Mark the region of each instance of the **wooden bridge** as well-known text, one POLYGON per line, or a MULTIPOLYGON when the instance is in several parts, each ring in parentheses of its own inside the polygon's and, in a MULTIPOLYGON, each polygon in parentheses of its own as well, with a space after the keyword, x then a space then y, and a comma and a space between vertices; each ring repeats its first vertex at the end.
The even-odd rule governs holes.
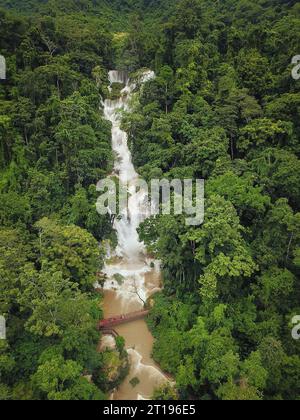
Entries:
POLYGON ((146 317, 149 313, 149 310, 142 310, 123 315, 117 316, 100 321, 98 325, 99 330, 104 330, 106 331, 112 329, 116 326, 130 322, 146 317))

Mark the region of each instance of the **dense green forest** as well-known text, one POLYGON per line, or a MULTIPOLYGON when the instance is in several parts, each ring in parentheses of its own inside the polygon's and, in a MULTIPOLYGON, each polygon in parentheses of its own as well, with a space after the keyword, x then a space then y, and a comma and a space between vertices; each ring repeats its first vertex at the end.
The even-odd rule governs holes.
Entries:
POLYGON ((107 70, 117 68, 133 71, 146 67, 155 70, 156 78, 146 83, 130 113, 124 115, 123 125, 128 134, 135 166, 143 178, 201 178, 206 180, 205 221, 200 227, 186 226, 184 216, 156 216, 145 221, 138 230, 150 252, 162 262, 164 290, 157 295, 148 322, 155 339, 153 358, 176 379, 176 392, 166 387, 155 392, 155 399, 190 398, 205 400, 300 400, 300 342, 292 338, 292 318, 300 313, 300 82, 291 77, 291 58, 300 53, 300 2, 290 0, 244 0, 112 1, 0 0, 0 53, 7 59, 7 80, 0 82, 0 287, 0 315, 4 315, 9 325, 7 340, 0 340, 0 399, 103 399, 127 371, 123 339, 118 342, 121 376, 114 378, 108 370, 110 354, 96 352, 99 339, 96 323, 102 315, 98 296, 92 287, 103 264, 104 250, 98 245, 104 240, 115 241, 111 218, 97 215, 95 206, 97 181, 112 172, 111 126, 101 114, 101 98, 107 94, 107 70))

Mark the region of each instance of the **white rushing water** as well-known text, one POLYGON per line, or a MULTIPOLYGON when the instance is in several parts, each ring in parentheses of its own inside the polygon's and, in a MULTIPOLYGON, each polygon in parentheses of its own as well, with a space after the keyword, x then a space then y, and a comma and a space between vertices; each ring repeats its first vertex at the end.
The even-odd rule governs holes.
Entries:
MULTIPOLYGON (((127 209, 124 209, 121 220, 116 220, 115 226, 118 236, 118 255, 122 257, 126 257, 131 260, 138 260, 141 253, 144 253, 144 249, 138 238, 137 229, 139 225, 149 214, 147 205, 145 205, 146 193, 142 190, 136 193, 136 184, 139 178, 132 163, 132 158, 128 146, 128 134, 120 129, 120 117, 119 110, 129 110, 129 103, 132 93, 135 88, 135 84, 130 84, 129 80, 125 72, 111 71, 109 74, 109 79, 111 84, 118 82, 126 84, 124 88, 121 92, 121 97, 116 100, 106 100, 104 104, 104 115, 112 124, 112 147, 116 157, 114 170, 123 185, 128 184, 130 197, 127 209)), ((141 82, 144 82, 154 77, 154 73, 150 71, 144 73, 141 82)))
MULTIPOLYGON (((110 83, 123 83, 125 86, 121 93, 121 98, 114 100, 107 99, 104 103, 104 115, 112 124, 112 147, 116 157, 114 167, 114 171, 123 185, 128 185, 129 196, 128 207, 124 209, 121 217, 115 219, 114 227, 117 233, 118 241, 118 246, 116 250, 117 257, 121 257, 121 263, 113 265, 106 265, 105 272, 109 280, 105 285, 105 289, 117 289, 118 294, 124 297, 124 308, 119 309, 128 309, 128 301, 137 300, 142 304, 141 299, 145 301, 149 295, 149 291, 144 282, 145 274, 151 270, 150 261, 147 261, 144 245, 139 240, 137 229, 142 221, 149 215, 149 210, 147 205, 145 205, 146 193, 142 190, 136 191, 136 184, 139 177, 133 165, 130 151, 128 145, 128 134, 120 129, 120 109, 128 111, 130 99, 135 86, 131 84, 125 72, 111 71, 109 74, 110 83), (116 281, 114 276, 120 274, 124 280, 121 285, 116 281)), ((144 82, 154 77, 154 72, 148 71, 143 74, 141 82, 144 82)))
MULTIPOLYGON (((136 184, 139 178, 132 163, 132 159, 128 144, 128 136, 120 127, 120 109, 128 111, 131 97, 136 86, 130 82, 126 72, 110 71, 109 76, 110 84, 121 83, 125 85, 120 98, 115 100, 106 99, 104 103, 104 117, 112 123, 112 147, 115 154, 114 172, 123 185, 128 185, 129 197, 128 208, 124 210, 120 218, 116 218, 114 224, 118 239, 118 244, 115 254, 116 258, 106 263, 104 271, 107 277, 104 287, 105 292, 105 316, 123 314, 144 308, 143 304, 149 296, 159 289, 160 268, 157 262, 147 257, 144 244, 139 241, 137 229, 140 224, 149 214, 149 207, 145 205, 146 193, 142 190, 136 191, 136 184)), ((140 321, 123 326, 117 331, 125 337, 127 348, 131 363, 131 371, 120 392, 113 395, 115 399, 140 399, 149 398, 154 387, 167 379, 151 360, 151 353, 153 341, 144 321, 140 321), (132 377, 138 377, 141 383, 134 392, 129 382, 132 377)), ((141 84, 154 77, 154 72, 145 70, 140 80, 141 84)), ((105 347, 111 347, 111 340, 106 340, 105 347)))

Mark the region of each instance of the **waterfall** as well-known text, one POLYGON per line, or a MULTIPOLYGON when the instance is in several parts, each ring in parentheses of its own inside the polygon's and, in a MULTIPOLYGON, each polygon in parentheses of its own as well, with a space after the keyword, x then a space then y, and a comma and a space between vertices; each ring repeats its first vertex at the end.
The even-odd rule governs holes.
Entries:
MULTIPOLYGON (((124 209, 121 218, 116 219, 114 226, 117 233, 118 240, 117 255, 123 258, 130 264, 135 263, 137 274, 149 268, 145 263, 145 251, 144 246, 139 240, 137 229, 140 224, 149 214, 149 208, 145 205, 147 193, 141 189, 137 191, 137 182, 139 177, 133 165, 130 151, 128 145, 128 138, 127 133, 121 130, 120 125, 121 123, 118 110, 128 110, 131 96, 136 85, 130 83, 128 76, 124 72, 112 71, 109 74, 110 83, 121 82, 125 84, 124 88, 121 92, 121 98, 114 100, 106 100, 104 103, 104 117, 112 123, 112 147, 116 157, 114 167, 114 171, 124 186, 128 186, 129 197, 128 204, 128 208, 124 209)), ((141 78, 142 82, 154 77, 154 72, 146 71, 141 78)), ((141 292, 145 297, 145 291, 141 292)))
POLYGON ((109 72, 109 78, 110 84, 117 83, 125 84, 126 86, 129 80, 128 73, 124 71, 121 71, 113 70, 109 72))
MULTIPOLYGON (((151 270, 147 260, 144 244, 140 242, 137 230, 141 222, 147 217, 149 213, 145 203, 146 192, 142 190, 136 191, 136 184, 139 177, 133 165, 130 151, 128 145, 128 138, 127 133, 120 128, 121 123, 119 111, 120 109, 128 111, 131 98, 136 85, 130 82, 128 75, 124 72, 114 70, 109 72, 109 77, 110 83, 122 83, 125 85, 121 92, 120 98, 115 100, 107 99, 104 103, 104 117, 112 123, 112 148, 116 157, 114 167, 114 171, 124 186, 128 186, 129 198, 128 203, 128 207, 124 209, 122 215, 115 220, 114 227, 117 233, 118 241, 118 245, 116 251, 117 256, 122 258, 121 264, 110 265, 105 265, 105 272, 109 280, 105 283, 105 288, 111 290, 116 290, 122 297, 124 307, 119 309, 126 311, 131 307, 132 301, 136 301, 142 305, 142 300, 145 302, 150 293, 145 284, 145 274, 151 270), (123 285, 118 284, 114 278, 116 274, 120 274, 124 280, 123 285)), ((140 84, 154 77, 154 73, 150 71, 145 71, 140 78, 140 84)))
MULTIPOLYGON (((112 148, 115 154, 114 174, 118 177, 122 185, 128 188, 129 196, 128 205, 120 217, 115 219, 114 228, 117 234, 118 242, 114 258, 107 261, 103 270, 107 277, 104 287, 104 312, 106 316, 120 315, 142 309, 147 298, 160 289, 160 270, 159 263, 148 257, 144 245, 139 239, 137 229, 141 222, 149 216, 148 205, 145 205, 146 192, 136 187, 139 177, 134 167, 131 154, 128 145, 128 135, 120 129, 121 124, 119 110, 129 110, 131 97, 137 85, 131 83, 126 73, 118 71, 109 71, 110 89, 113 83, 123 83, 124 85, 119 98, 114 100, 108 99, 104 101, 104 117, 112 123, 112 148)), ((121 388, 112 395, 112 399, 144 399, 150 397, 154 389, 167 379, 153 361, 151 357, 153 340, 144 320, 140 320, 116 329, 126 340, 126 346, 131 363, 131 369, 128 377, 121 386, 121 388), (140 383, 134 390, 129 381, 134 377, 139 377, 140 383)), ((154 77, 154 73, 150 71, 144 71, 137 82, 139 86, 154 77)), ((102 346, 111 347, 111 341, 106 339, 102 346)))

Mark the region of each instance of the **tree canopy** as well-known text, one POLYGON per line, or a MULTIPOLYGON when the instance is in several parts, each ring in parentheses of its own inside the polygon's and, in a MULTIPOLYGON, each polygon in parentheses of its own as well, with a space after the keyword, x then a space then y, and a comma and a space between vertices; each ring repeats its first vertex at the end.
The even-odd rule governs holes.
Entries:
POLYGON ((154 399, 243 400, 300 400, 300 344, 291 335, 293 317, 300 314, 300 146, 300 83, 291 76, 291 58, 300 53, 300 10, 298 1, 234 0, 116 0, 112 1, 0 0, 0 52, 7 61, 7 79, 0 82, 0 315, 4 315, 9 326, 7 340, 0 340, 0 399, 102 400, 119 381, 114 375, 124 359, 124 343, 119 342, 118 352, 97 353, 99 337, 95 324, 102 317, 101 300, 92 287, 104 261, 103 240, 116 244, 112 217, 97 215, 95 203, 97 199, 96 182, 112 173, 114 156, 111 147, 111 126, 103 117, 102 99, 108 95, 107 71, 115 67, 133 74, 141 68, 152 68, 157 76, 146 83, 122 118, 136 169, 144 179, 201 178, 205 180, 205 220, 201 226, 186 226, 184 216, 161 215, 147 219, 139 228, 139 234, 151 254, 161 261, 164 290, 155 296, 148 323, 155 340, 153 355, 162 368, 174 376, 177 387, 164 386, 154 391, 154 399))

